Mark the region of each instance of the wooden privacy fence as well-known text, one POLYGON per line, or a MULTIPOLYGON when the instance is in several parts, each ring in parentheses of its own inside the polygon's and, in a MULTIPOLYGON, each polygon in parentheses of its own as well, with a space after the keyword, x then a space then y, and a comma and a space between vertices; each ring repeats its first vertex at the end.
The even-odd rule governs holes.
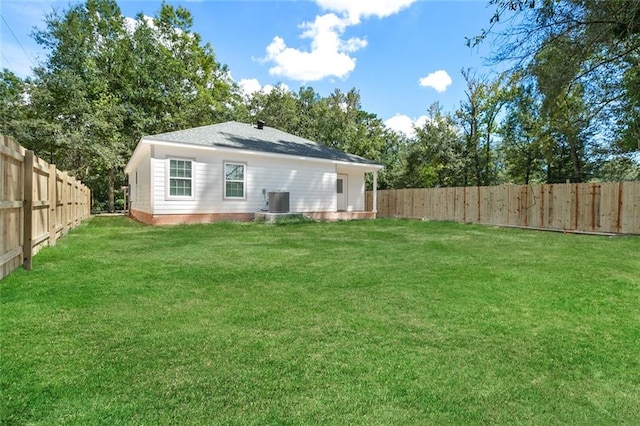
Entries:
MULTIPOLYGON (((640 234, 640 182, 612 182, 608 183, 518 185, 479 187, 429 188, 413 189, 383 190, 377 192, 377 217, 395 217, 450 221, 568 231, 625 234, 640 234)), ((366 200, 366 209, 372 209, 372 194, 368 190, 366 200)))
POLYGON ((90 190, 83 184, 67 174, 56 169, 55 165, 50 165, 14 141, 0 134, 0 280, 21 265, 27 270, 31 269, 32 258, 44 245, 55 245, 56 240, 78 225, 80 221, 90 215, 90 190))

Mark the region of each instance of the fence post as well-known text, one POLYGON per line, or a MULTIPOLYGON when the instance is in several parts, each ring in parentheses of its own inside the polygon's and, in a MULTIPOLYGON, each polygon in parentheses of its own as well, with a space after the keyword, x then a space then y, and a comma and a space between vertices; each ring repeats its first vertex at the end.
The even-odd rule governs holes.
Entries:
POLYGON ((623 182, 620 182, 618 186, 618 199, 616 217, 616 224, 615 228, 617 233, 621 233, 622 229, 622 221, 623 199, 623 182))
POLYGON ((48 188, 49 202, 49 246, 55 246, 56 242, 56 226, 57 220, 56 216, 57 200, 57 174, 55 165, 49 165, 49 184, 48 188))
POLYGON ((24 166, 24 201, 23 240, 23 268, 30 271, 32 267, 33 247, 33 185, 34 163, 34 152, 30 150, 25 151, 24 166))
POLYGON ((467 223, 467 187, 463 187, 463 223, 467 223))
POLYGON ((78 217, 79 209, 79 183, 74 177, 74 219, 75 217, 74 224, 74 228, 77 227, 80 221, 78 217))
POLYGON ((70 211, 68 201, 69 197, 68 180, 68 176, 67 172, 62 172, 62 203, 63 201, 62 210, 62 223, 63 227, 62 231, 62 235, 64 235, 68 232, 69 228, 68 224, 70 211))
POLYGON ((477 198, 478 196, 477 204, 478 208, 477 217, 477 223, 482 223, 481 220, 481 214, 482 206, 481 204, 482 200, 481 191, 481 187, 479 186, 477 186, 477 198))

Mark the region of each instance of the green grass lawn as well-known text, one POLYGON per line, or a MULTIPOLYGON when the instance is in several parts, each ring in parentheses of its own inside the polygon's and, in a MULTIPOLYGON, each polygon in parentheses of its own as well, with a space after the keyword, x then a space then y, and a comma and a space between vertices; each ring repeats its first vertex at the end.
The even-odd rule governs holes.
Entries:
POLYGON ((153 228, 120 217, 93 218, 35 257, 32 272, 19 269, 0 282, 1 424, 412 424, 473 423, 586 424, 640 424, 640 237, 605 238, 455 224, 390 220, 276 225, 227 223, 153 228))

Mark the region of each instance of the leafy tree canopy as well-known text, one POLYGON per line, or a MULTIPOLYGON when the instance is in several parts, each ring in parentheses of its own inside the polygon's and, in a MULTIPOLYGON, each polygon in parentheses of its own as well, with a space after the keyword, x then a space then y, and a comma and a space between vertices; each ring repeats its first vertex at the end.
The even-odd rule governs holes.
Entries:
POLYGON ((140 14, 133 23, 125 19, 115 0, 88 0, 63 11, 46 15, 45 28, 34 32, 35 40, 50 51, 44 64, 35 70, 35 78, 30 83, 30 109, 35 117, 50 123, 50 135, 35 134, 20 141, 40 154, 49 151, 59 166, 73 172, 96 192, 107 191, 111 210, 114 204, 114 190, 124 178, 122 170, 133 148, 141 136, 222 121, 233 115, 233 106, 240 101, 226 68, 217 62, 211 45, 202 43, 200 36, 192 31, 192 17, 187 9, 163 3, 155 17, 149 18, 140 14))
POLYGON ((552 100, 570 94, 576 85, 581 85, 590 118, 598 119, 601 133, 608 132, 613 140, 612 147, 640 150, 637 140, 640 114, 640 97, 638 89, 640 82, 640 2, 625 0, 489 0, 495 12, 488 28, 478 36, 468 40, 469 45, 476 44, 491 36, 496 47, 493 59, 497 62, 508 61, 536 76, 541 93, 552 100))

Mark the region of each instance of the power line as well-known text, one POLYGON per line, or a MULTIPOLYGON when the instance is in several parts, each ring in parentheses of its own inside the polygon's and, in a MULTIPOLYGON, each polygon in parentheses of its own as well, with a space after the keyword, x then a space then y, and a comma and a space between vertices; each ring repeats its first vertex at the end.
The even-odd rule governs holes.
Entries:
MULTIPOLYGON (((20 41, 15 34, 8 23, 5 19, 4 16, 0 15, 0 17, 4 23, 7 27, 9 31, 20 47, 29 61, 30 61, 34 68, 36 68, 36 65, 31 57, 27 52, 20 41)), ((6 61, 6 56, 5 59, 6 61)))
POLYGON ((8 58, 5 56, 4 52, 0 51, 0 54, 4 60, 4 61, 7 65, 7 67, 13 71, 15 74, 15 69, 12 65, 8 58))

